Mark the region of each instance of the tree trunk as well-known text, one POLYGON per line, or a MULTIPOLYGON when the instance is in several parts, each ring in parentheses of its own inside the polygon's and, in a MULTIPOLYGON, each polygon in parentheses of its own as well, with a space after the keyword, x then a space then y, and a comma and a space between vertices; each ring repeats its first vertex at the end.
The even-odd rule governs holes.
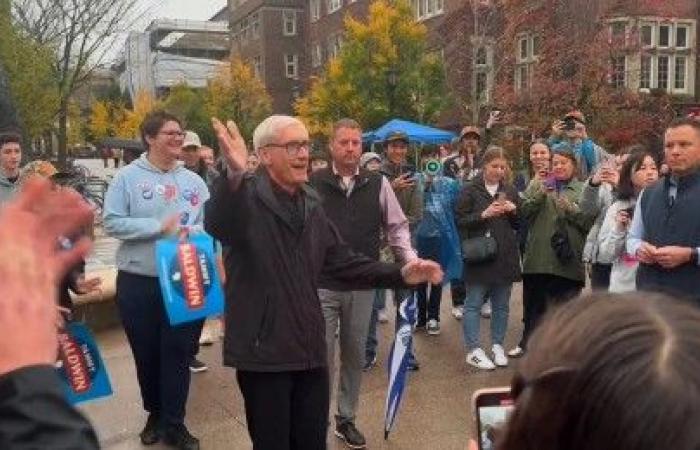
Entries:
POLYGON ((68 111, 68 105, 67 101, 63 101, 60 106, 58 116, 58 132, 57 137, 58 145, 57 162, 60 167, 66 169, 67 153, 67 133, 68 111))

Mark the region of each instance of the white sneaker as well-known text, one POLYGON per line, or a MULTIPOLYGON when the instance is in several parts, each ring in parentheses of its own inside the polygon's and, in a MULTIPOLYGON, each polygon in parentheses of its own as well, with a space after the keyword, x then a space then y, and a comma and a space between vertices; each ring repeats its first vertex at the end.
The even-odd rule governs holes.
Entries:
POLYGON ((389 318, 386 309, 382 309, 378 311, 378 322, 381 323, 387 323, 389 322, 389 318))
POLYGON ((492 350, 494 357, 493 362, 499 367, 508 367, 508 359, 506 356, 504 348, 500 345, 496 344, 492 346, 492 350))
POLYGON ((508 352, 508 356, 512 358, 516 358, 520 357, 524 355, 524 351, 520 346, 516 346, 508 352))
POLYGON ((453 317, 457 320, 461 320, 463 317, 463 311, 462 307, 458 306, 456 306, 452 308, 452 313, 453 317))
POLYGON ((478 368, 482 370, 495 370, 496 366, 481 348, 476 348, 467 354, 466 361, 468 364, 478 368))
POLYGON ((492 310, 490 301, 487 301, 482 305, 481 310, 481 316, 484 318, 490 318, 492 313, 492 310))
POLYGON ((428 335, 432 335, 435 336, 440 334, 440 326, 438 321, 434 319, 430 319, 427 323, 426 327, 426 331, 428 335))

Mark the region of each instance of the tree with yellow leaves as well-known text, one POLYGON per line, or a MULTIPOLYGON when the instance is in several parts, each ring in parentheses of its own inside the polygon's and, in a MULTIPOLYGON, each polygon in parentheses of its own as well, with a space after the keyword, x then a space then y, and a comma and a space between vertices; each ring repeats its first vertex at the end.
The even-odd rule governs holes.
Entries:
POLYGON ((345 20, 345 42, 338 57, 329 61, 323 75, 313 82, 308 94, 297 101, 296 110, 313 132, 326 134, 331 123, 342 117, 356 118, 365 128, 374 128, 395 117, 427 123, 436 122, 439 113, 448 105, 446 91, 444 69, 439 55, 428 52, 426 41, 427 28, 415 20, 415 15, 407 0, 376 0, 371 5, 366 23, 347 16, 345 20))
POLYGON ((136 95, 133 104, 133 108, 129 109, 123 106, 116 107, 113 115, 115 122, 114 133, 116 137, 128 139, 136 139, 140 138, 139 128, 143 120, 148 113, 157 109, 162 105, 152 95, 144 91, 139 91, 136 95))
POLYGON ((271 100, 261 80, 256 77, 251 67, 243 62, 240 58, 233 58, 229 64, 220 68, 213 79, 209 81, 205 94, 205 102, 207 111, 209 115, 225 120, 229 119, 235 121, 244 139, 249 142, 252 137, 253 130, 261 121, 271 113, 271 100))
POLYGON ((112 120, 112 105, 105 101, 97 100, 92 105, 90 118, 88 124, 88 129, 94 142, 98 142, 111 135, 112 129, 111 130, 112 120))

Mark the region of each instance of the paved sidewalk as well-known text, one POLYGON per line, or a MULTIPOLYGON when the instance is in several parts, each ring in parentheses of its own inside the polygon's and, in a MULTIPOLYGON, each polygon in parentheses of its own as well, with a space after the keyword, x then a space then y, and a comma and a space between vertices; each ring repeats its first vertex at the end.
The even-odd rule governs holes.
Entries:
MULTIPOLYGON (((481 372, 467 367, 464 356, 461 326, 449 313, 452 304, 444 297, 442 307, 442 334, 434 338, 421 332, 417 334, 417 354, 421 364, 421 370, 411 375, 396 424, 387 442, 383 438, 383 416, 387 382, 386 361, 394 323, 380 325, 380 365, 364 376, 357 425, 366 435, 369 449, 405 450, 422 449, 464 450, 473 426, 473 418, 470 412, 470 398, 475 389, 509 384, 513 369, 501 369, 494 372, 481 372)), ((202 347, 200 357, 211 366, 208 372, 193 375, 188 407, 187 423, 192 433, 200 438, 203 450, 246 450, 252 447, 248 438, 242 401, 236 384, 234 370, 221 366, 221 347, 218 343, 211 347, 202 347)), ((100 333, 98 339, 110 373, 115 393, 113 397, 86 405, 83 409, 96 427, 105 450, 127 450, 142 449, 137 435, 147 418, 141 407, 132 357, 123 332, 118 329, 100 333)), ((520 336, 521 316, 520 285, 514 290, 509 330, 506 347, 516 343, 520 336)), ((482 320, 483 345, 490 347, 488 336, 488 320, 482 320)), ((346 448, 334 437, 330 436, 330 450, 346 448)), ((166 448, 154 445, 153 450, 166 448)))

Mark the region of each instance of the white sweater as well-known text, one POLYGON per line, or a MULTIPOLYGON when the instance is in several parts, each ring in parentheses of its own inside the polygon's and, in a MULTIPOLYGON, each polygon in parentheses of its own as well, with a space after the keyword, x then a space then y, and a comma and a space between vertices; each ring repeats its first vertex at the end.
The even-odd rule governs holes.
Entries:
POLYGON ((598 256, 600 259, 613 261, 611 273, 609 292, 618 293, 636 291, 636 275, 638 264, 636 257, 626 254, 625 248, 625 244, 627 236, 627 231, 620 232, 617 228, 616 223, 617 212, 623 210, 634 207, 636 200, 617 200, 608 208, 598 236, 598 256))

